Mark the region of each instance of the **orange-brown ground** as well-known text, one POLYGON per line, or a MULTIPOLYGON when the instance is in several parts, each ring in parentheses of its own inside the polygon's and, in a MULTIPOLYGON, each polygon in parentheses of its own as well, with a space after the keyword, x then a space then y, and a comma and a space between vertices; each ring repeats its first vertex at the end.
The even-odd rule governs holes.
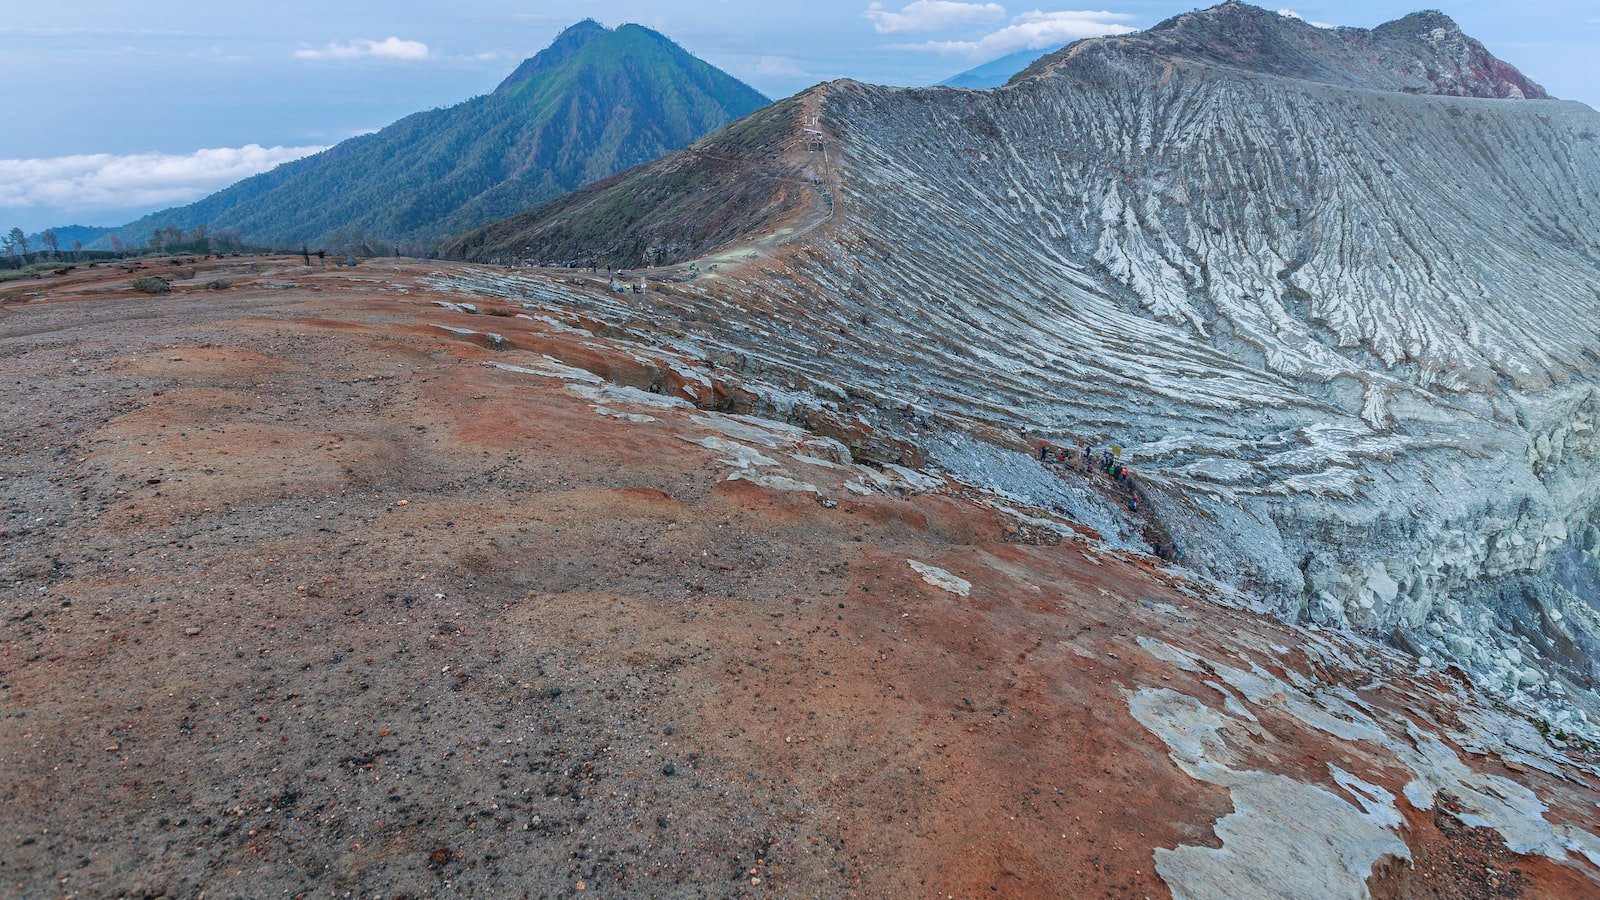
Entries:
MULTIPOLYGON (((804 468, 817 494, 734 479, 695 410, 627 406, 644 423, 602 414, 558 378, 493 368, 558 360, 617 382, 682 395, 682 378, 602 339, 554 329, 487 300, 477 317, 434 306, 425 264, 375 261, 347 271, 248 257, 144 267, 180 276, 176 293, 152 297, 124 290, 129 274, 106 265, 0 290, 0 502, 0 893, 19 896, 560 895, 1168 896, 1155 848, 1219 845, 1212 824, 1232 810, 1227 790, 1185 775, 1161 740, 1129 714, 1128 692, 1151 686, 1223 702, 1206 677, 1157 659, 1135 641, 1148 635, 1208 658, 1250 659, 1277 673, 1317 670, 1297 649, 1269 659, 1259 647, 1297 647, 1301 634, 1272 620, 1216 604, 1148 558, 1125 558, 1077 541, 1017 543, 1012 519, 958 490, 849 492, 846 469, 804 468), (906 563, 932 564, 972 583, 969 597, 939 589, 906 563), (502 334, 506 351, 435 324, 502 334)), ((1511 854, 1493 831, 1460 825, 1446 798, 1426 812, 1399 800, 1415 864, 1384 863, 1368 884, 1384 896, 1593 896, 1600 872, 1586 862, 1511 854)), ((1241 761, 1331 788, 1328 762, 1397 793, 1406 779, 1378 747, 1331 738, 1263 705, 1253 733, 1228 736, 1241 761)), ((1576 770, 1566 778, 1473 761, 1529 785, 1553 804, 1551 819, 1595 829, 1595 779, 1576 770)))

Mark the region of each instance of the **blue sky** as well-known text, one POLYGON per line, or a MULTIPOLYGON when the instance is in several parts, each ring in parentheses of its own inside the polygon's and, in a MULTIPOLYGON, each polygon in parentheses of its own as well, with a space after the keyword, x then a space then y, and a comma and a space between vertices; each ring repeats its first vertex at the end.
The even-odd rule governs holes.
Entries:
MULTIPOLYGON (((79 0, 67 6, 4 0, 0 10, 0 213, 0 231, 16 223, 32 231, 53 224, 119 224, 147 211, 186 202, 247 175, 426 108, 447 105, 490 90, 522 59, 542 49, 563 27, 588 16, 610 26, 632 21, 659 29, 691 51, 776 98, 836 76, 899 85, 929 85, 994 57, 1026 47, 1150 25, 1198 4, 1145 0, 1098 4, 945 0, 808 0, 804 3, 606 0, 462 0, 427 4, 291 0, 243 4, 177 1, 79 0)), ((1354 0, 1282 3, 1309 21, 1367 28, 1427 5, 1441 8, 1493 51, 1561 97, 1600 106, 1600 1, 1570 0, 1509 4, 1501 0, 1354 0)))

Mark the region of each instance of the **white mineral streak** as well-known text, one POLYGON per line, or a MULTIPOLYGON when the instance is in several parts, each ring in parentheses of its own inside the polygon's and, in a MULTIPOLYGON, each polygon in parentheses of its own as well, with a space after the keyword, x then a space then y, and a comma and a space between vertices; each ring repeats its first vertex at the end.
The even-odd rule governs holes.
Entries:
POLYGON ((1167 689, 1144 688, 1128 696, 1131 715, 1169 746, 1170 758, 1189 776, 1228 789, 1233 810, 1213 824, 1222 847, 1187 846, 1155 850, 1157 870, 1177 898, 1247 897, 1251 898, 1316 896, 1357 898, 1367 896, 1366 881, 1375 863, 1386 855, 1410 860, 1410 850, 1393 830, 1401 820, 1392 796, 1381 789, 1347 777, 1339 780, 1343 786, 1361 786, 1355 805, 1322 787, 1299 782, 1282 775, 1236 767, 1236 762, 1220 734, 1232 721, 1189 696, 1167 689))
POLYGON ((490 363, 491 367, 510 372, 546 377, 552 377, 568 381, 574 381, 594 385, 602 384, 603 379, 588 371, 567 365, 548 356, 544 356, 541 360, 531 366, 524 366, 502 363, 490 363))
MULTIPOLYGON (((1495 830, 1510 850, 1566 861, 1570 851, 1600 864, 1600 838, 1580 828, 1547 820, 1545 803, 1527 787, 1511 779, 1474 770, 1443 739, 1407 716, 1378 710, 1359 694, 1390 689, 1382 676, 1385 659, 1357 661, 1335 642, 1306 632, 1302 648, 1323 667, 1370 680, 1359 690, 1319 683, 1291 669, 1283 679, 1248 661, 1245 668, 1210 659, 1155 638, 1139 637, 1138 644, 1157 659, 1191 673, 1218 676, 1206 684, 1222 696, 1223 712, 1177 690, 1144 688, 1127 694, 1133 717, 1164 741, 1174 762, 1190 776, 1229 789, 1235 810, 1214 823, 1222 848, 1189 846, 1157 851, 1157 869, 1178 896, 1299 896, 1325 876, 1336 878, 1327 890, 1334 896, 1365 896, 1365 883, 1374 862, 1386 854, 1409 859, 1409 852, 1399 838, 1403 822, 1391 793, 1334 765, 1328 768, 1336 784, 1345 789, 1354 805, 1321 787, 1293 781, 1281 775, 1247 770, 1240 764, 1222 736, 1270 744, 1289 735, 1271 736, 1251 708, 1287 713, 1303 725, 1354 743, 1384 770, 1399 768, 1411 774, 1401 793, 1413 807, 1430 810, 1440 793, 1450 795, 1455 816, 1466 824, 1495 830), (1221 890, 1230 871, 1242 879, 1236 891, 1221 890)), ((1554 755, 1527 724, 1474 701, 1461 706, 1461 731, 1448 734, 1458 744, 1569 779, 1572 764, 1554 755)), ((1426 718, 1429 706, 1467 698, 1439 695, 1418 700, 1411 713, 1426 718)))
POLYGON ((907 559, 909 566, 919 574, 926 583, 942 590, 964 597, 970 596, 971 588, 971 583, 941 568, 915 560, 907 559))
POLYGON ((629 404, 664 409, 693 409, 693 404, 679 398, 653 393, 629 386, 618 385, 607 382, 596 384, 581 383, 568 385, 568 390, 590 401, 629 404))
POLYGON ((471 329, 430 322, 431 327, 437 328, 462 337, 482 336, 496 347, 504 346, 504 339, 502 335, 492 332, 482 332, 471 329))
POLYGON ((741 470, 755 468, 777 466, 778 462, 746 444, 715 436, 705 436, 698 439, 683 438, 724 454, 722 462, 741 470))
POLYGON ((783 475, 741 470, 730 474, 726 480, 733 481, 743 480, 774 490, 820 494, 822 490, 814 484, 783 475))
POLYGON ((593 405, 591 408, 600 415, 636 424, 646 424, 656 422, 656 418, 650 415, 618 411, 602 405, 593 405))

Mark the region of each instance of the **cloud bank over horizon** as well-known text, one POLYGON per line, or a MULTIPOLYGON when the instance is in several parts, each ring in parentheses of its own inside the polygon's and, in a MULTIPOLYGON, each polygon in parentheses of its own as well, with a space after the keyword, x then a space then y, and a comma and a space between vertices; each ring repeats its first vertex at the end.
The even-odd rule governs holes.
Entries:
MULTIPOLYGON (((60 225, 47 217, 68 210, 91 210, 105 216, 129 210, 128 218, 136 217, 132 212, 189 203, 247 177, 268 171, 280 164, 325 150, 324 146, 268 147, 251 144, 236 148, 205 148, 186 154, 149 153, 131 154, 85 154, 35 159, 0 159, 0 208, 31 221, 38 220, 60 225)), ((30 230, 46 226, 36 223, 22 226, 30 230)))
POLYGON ((347 60, 367 58, 408 61, 420 61, 430 58, 431 52, 427 44, 419 41, 405 40, 391 36, 383 40, 358 39, 343 43, 331 42, 320 48, 303 47, 294 52, 294 58, 305 60, 347 60))
POLYGON ((1030 10, 1007 18, 1007 10, 998 3, 970 3, 947 0, 917 0, 896 11, 886 10, 881 3, 872 3, 862 15, 871 21, 877 34, 895 34, 964 31, 971 25, 1007 23, 986 33, 887 45, 887 49, 931 52, 946 56, 962 56, 974 63, 981 63, 1024 50, 1050 50, 1079 39, 1129 33, 1137 30, 1131 23, 1137 19, 1135 15, 1107 10, 1030 10))

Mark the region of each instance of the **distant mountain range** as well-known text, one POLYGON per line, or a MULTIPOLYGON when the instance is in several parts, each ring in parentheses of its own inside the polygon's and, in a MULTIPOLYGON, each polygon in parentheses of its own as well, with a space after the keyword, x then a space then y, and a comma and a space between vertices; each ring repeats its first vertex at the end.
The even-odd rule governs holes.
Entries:
MULTIPOLYGON (((60 250, 72 250, 75 242, 87 248, 96 242, 114 232, 116 228, 96 226, 68 225, 45 229, 54 232, 60 250)), ((43 231, 28 235, 29 247, 37 251, 44 249, 43 231)))
POLYGON ((958 74, 938 83, 939 86, 973 89, 989 89, 1003 86, 1014 76, 1025 69, 1035 61, 1059 48, 1043 50, 1023 50, 1001 57, 958 74))
POLYGON ((153 213, 114 231, 126 244, 139 245, 162 227, 237 229, 249 243, 283 246, 338 244, 368 239, 425 251, 437 240, 525 210, 537 204, 676 149, 769 103, 767 98, 654 31, 631 23, 612 30, 588 19, 564 31, 548 48, 524 62, 491 93, 447 108, 416 113, 377 132, 347 140, 323 152, 245 180, 190 205, 153 213))

